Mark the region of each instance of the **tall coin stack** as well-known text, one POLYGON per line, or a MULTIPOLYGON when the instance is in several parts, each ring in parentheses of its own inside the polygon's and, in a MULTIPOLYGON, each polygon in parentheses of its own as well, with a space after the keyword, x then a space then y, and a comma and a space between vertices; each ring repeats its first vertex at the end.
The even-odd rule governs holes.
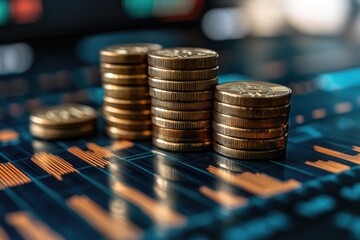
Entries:
POLYGON ((212 146, 211 127, 212 111, 214 91, 214 87, 217 83, 218 61, 218 54, 212 50, 197 48, 170 48, 151 52, 148 57, 149 67, 149 82, 152 107, 151 107, 153 127, 153 136, 152 141, 154 146, 165 150, 178 151, 199 151, 207 149, 212 146))
POLYGON ((103 111, 106 124, 106 131, 110 137, 117 139, 140 140, 146 140, 151 138, 151 120, 150 101, 147 71, 148 73, 147 56, 148 52, 161 49, 161 45, 148 43, 140 43, 138 44, 127 44, 110 46, 105 48, 100 51, 101 70, 104 90, 105 94, 103 101, 103 111))
POLYGON ((213 124, 214 134, 214 150, 219 153, 225 156, 244 160, 263 159, 272 159, 281 158, 286 152, 288 124, 288 117, 290 109, 291 89, 280 85, 264 82, 246 81, 248 82, 233 82, 221 84, 216 86, 214 108, 214 120, 213 124))

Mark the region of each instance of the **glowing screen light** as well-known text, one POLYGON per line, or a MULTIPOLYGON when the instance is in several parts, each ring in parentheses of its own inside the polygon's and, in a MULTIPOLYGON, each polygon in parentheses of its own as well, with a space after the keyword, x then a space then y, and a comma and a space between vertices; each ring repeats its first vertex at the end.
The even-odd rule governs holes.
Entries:
POLYGON ((10 0, 10 4, 11 16, 13 22, 20 24, 26 24, 35 22, 41 18, 42 14, 42 0, 10 0))
POLYGON ((6 24, 9 18, 9 10, 8 1, 6 0, 0 0, 0 25, 2 25, 6 24))
POLYGON ((332 35, 340 33, 343 29, 348 19, 350 11, 351 4, 349 0, 288 0, 284 1, 287 19, 290 24, 297 30, 301 32, 309 34, 322 35, 332 35))
POLYGON ((197 5, 198 1, 194 0, 123 0, 123 6, 125 10, 126 14, 133 18, 161 17, 166 17, 184 15, 191 13, 197 5))

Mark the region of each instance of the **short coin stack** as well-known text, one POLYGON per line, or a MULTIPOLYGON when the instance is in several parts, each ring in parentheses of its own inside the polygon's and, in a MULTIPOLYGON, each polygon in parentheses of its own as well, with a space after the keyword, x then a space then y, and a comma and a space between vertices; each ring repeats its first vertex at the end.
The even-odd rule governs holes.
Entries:
POLYGON ((214 91, 214 87, 217 83, 218 61, 218 54, 212 50, 197 48, 171 48, 151 52, 148 57, 149 67, 149 82, 152 107, 153 137, 152 141, 154 146, 165 150, 178 151, 199 151, 207 149, 212 146, 211 127, 212 111, 214 91))
POLYGON ((92 108, 88 106, 76 104, 63 104, 39 110, 30 116, 30 131, 33 136, 47 140, 57 140, 62 139, 82 137, 90 135, 94 133, 96 129, 96 121, 97 115, 96 111, 92 108))
POLYGON ((104 118, 106 122, 106 131, 110 137, 117 139, 140 140, 146 140, 151 138, 151 121, 150 100, 148 82, 147 52, 151 51, 161 49, 161 45, 148 43, 140 43, 138 44, 127 44, 110 46, 105 48, 100 51, 101 69, 104 90, 105 94, 103 104, 103 108, 104 118))
POLYGON ((262 159, 272 159, 281 158, 286 152, 288 124, 288 116, 290 108, 291 90, 287 87, 271 83, 250 81, 244 82, 233 82, 221 84, 216 86, 214 108, 214 120, 213 124, 214 134, 214 150, 222 155, 243 160, 262 159))

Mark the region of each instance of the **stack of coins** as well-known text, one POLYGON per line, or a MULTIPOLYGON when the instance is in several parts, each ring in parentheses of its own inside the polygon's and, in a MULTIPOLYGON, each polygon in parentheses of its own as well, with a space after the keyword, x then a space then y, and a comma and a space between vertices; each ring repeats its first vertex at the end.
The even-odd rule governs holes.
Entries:
POLYGON ((257 159, 270 159, 281 158, 286 152, 288 124, 288 117, 290 109, 291 89, 273 83, 249 81, 250 82, 233 82, 221 84, 216 86, 214 108, 214 120, 213 124, 214 134, 214 150, 222 155, 234 158, 246 160, 257 159))
POLYGON ((96 128, 96 121, 97 115, 96 111, 92 108, 88 106, 76 104, 64 104, 40 110, 34 113, 30 117, 30 131, 33 136, 47 140, 54 140, 70 138, 82 137, 87 136, 93 134, 96 128))
POLYGON ((157 50, 162 48, 159 44, 141 43, 138 44, 127 44, 110 46, 105 48, 100 51, 101 71, 103 82, 103 86, 105 94, 103 104, 103 112, 106 125, 106 131, 110 137, 117 139, 140 140, 146 140, 151 138, 151 121, 150 100, 148 82, 148 76, 147 55, 149 51, 157 50))
POLYGON ((212 145, 211 128, 212 111, 214 91, 214 87, 217 83, 218 61, 218 54, 211 50, 196 48, 170 48, 151 52, 148 57, 149 67, 149 82, 152 107, 151 107, 153 127, 153 136, 152 141, 154 146, 165 150, 178 151, 198 151, 206 149, 212 145))

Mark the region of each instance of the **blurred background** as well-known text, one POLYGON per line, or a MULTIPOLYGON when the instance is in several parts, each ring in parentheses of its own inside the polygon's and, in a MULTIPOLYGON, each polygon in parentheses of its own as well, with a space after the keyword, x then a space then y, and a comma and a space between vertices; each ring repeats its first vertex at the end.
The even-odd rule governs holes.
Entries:
MULTIPOLYGON (((360 62, 359 46, 360 42, 360 13, 358 0, 209 0, 96 0, 76 1, 66 0, 58 1, 36 0, 0 0, 0 99, 34 98, 40 95, 84 89, 100 85, 98 66, 98 51, 106 45, 133 42, 157 42, 167 47, 182 46, 195 46, 209 48, 219 51, 221 81, 225 81, 250 77, 261 80, 276 80, 292 86, 295 92, 300 93, 314 90, 314 86, 326 90, 338 87, 338 80, 324 73, 357 67, 360 62), (305 79, 318 79, 299 84, 292 84, 305 79)), ((348 87, 358 84, 358 78, 347 77, 347 83, 340 83, 348 87)), ((85 96, 66 94, 64 100, 73 101, 85 96)), ((40 104, 33 101, 25 108, 36 108, 40 104)))

